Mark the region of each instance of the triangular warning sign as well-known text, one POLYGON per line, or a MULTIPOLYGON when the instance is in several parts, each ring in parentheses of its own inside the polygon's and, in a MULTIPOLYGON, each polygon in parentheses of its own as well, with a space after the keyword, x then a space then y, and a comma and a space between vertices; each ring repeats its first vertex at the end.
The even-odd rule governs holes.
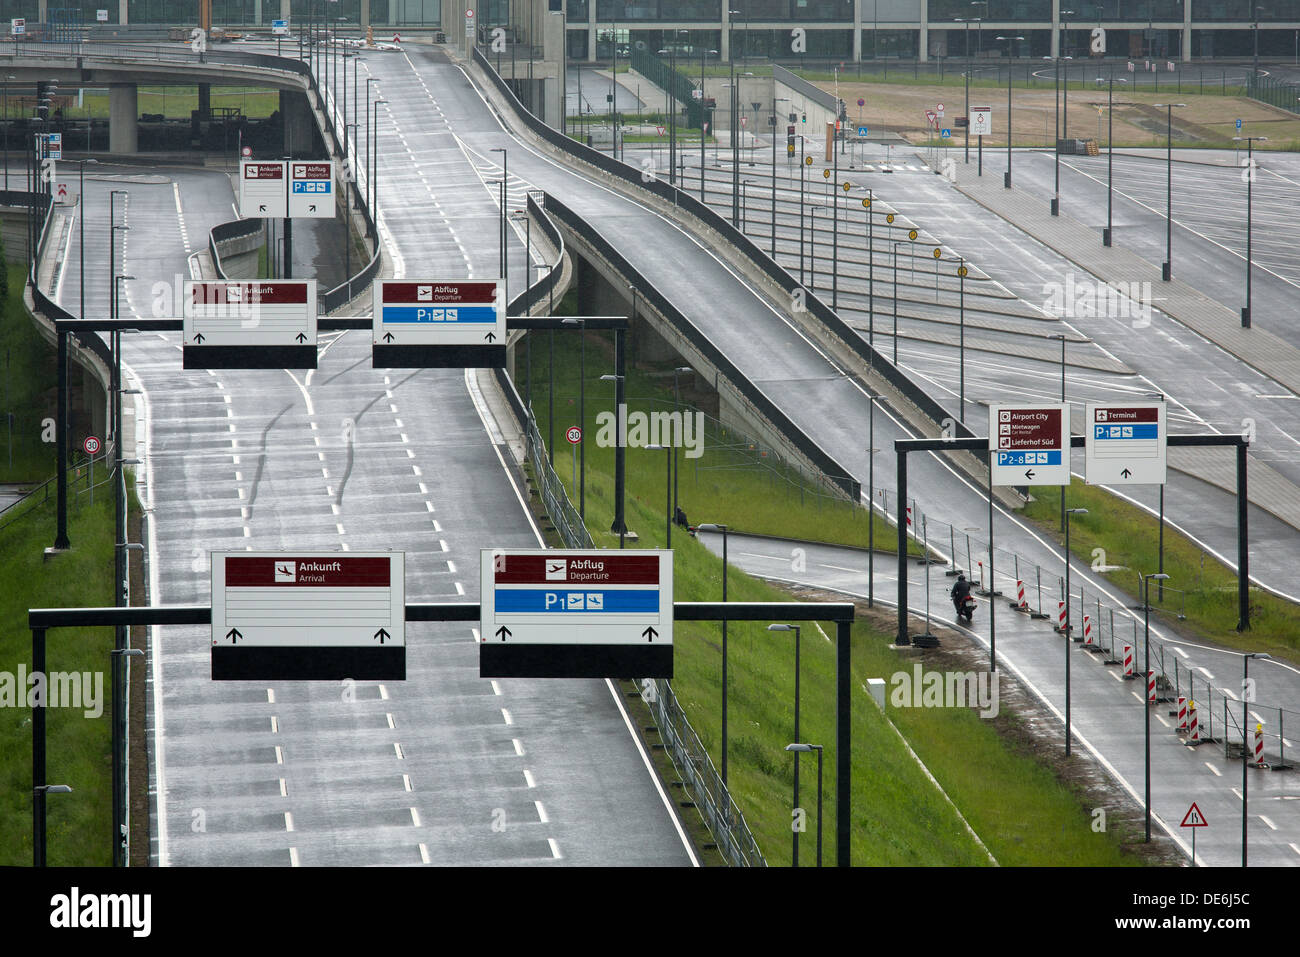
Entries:
POLYGON ((393 43, 399 43, 403 41, 399 33, 394 33, 392 40, 393 43))
POLYGON ((1181 827, 1205 827, 1209 824, 1204 817, 1196 803, 1193 802, 1180 824, 1181 827))

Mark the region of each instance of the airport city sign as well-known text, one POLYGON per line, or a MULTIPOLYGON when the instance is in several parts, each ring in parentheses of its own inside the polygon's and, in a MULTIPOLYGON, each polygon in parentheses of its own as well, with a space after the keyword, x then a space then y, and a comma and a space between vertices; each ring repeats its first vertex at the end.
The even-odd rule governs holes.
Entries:
POLYGON ((404 552, 212 552, 211 558, 212 631, 211 636, 211 667, 213 680, 403 680, 405 676, 405 635, 404 552))
POLYGON ((1165 484, 1167 476, 1167 456, 1166 407, 1163 400, 1114 404, 1091 404, 1086 405, 1085 448, 1085 478, 1087 483, 1096 485, 1165 484))
POLYGON ((376 280, 373 287, 372 364, 376 368, 453 368, 504 367, 506 356, 505 288, 503 280, 429 280, 376 280))
POLYGON ((670 678, 673 673, 672 634, 673 619, 672 552, 668 550, 516 550, 484 549, 481 553, 480 677, 608 677, 624 675, 670 678))
POLYGON ((990 404, 989 440, 993 463, 993 484, 1003 486, 1070 485, 1070 447, 1069 406, 1065 404, 990 404))
POLYGON ((288 216, 294 218, 320 218, 333 219, 335 212, 333 185, 333 160, 319 161, 293 161, 289 163, 288 216))
POLYGON ((182 317, 183 332, 183 367, 207 369, 313 369, 317 367, 317 341, 316 280, 278 280, 249 282, 209 281, 185 281, 183 288, 182 317))
POLYGON ((284 218, 288 216, 288 197, 286 184, 287 164, 283 161, 264 161, 240 160, 240 185, 239 198, 240 214, 242 218, 284 218))

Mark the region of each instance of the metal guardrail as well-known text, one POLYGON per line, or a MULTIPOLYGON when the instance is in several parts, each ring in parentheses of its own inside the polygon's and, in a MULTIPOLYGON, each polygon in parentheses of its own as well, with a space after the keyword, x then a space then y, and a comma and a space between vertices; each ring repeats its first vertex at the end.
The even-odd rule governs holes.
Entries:
POLYGON ((569 499, 562 482, 550 463, 545 444, 537 428, 535 419, 530 413, 526 420, 526 436, 529 461, 533 464, 535 479, 547 516, 568 548, 592 548, 596 547, 577 510, 569 499))

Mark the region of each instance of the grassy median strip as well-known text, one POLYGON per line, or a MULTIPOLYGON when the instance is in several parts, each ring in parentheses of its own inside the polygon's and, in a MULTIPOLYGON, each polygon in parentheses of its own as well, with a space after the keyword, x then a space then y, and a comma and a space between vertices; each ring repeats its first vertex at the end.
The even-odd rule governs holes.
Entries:
MULTIPOLYGON (((87 489, 89 474, 73 468, 69 474, 69 552, 44 561, 43 550, 54 543, 56 518, 53 494, 7 512, 8 525, 0 529, 0 866, 26 866, 32 864, 31 691, 31 640, 27 622, 28 608, 112 605, 113 503, 109 471, 97 469, 93 506, 87 489)), ((114 636, 111 628, 55 630, 47 634, 47 784, 69 784, 74 793, 53 795, 48 798, 48 861, 60 865, 107 865, 111 863, 110 651, 114 636)), ((16 415, 13 477, 37 483, 53 475, 54 446, 40 441, 41 418, 54 416, 54 352, 37 335, 21 304, 22 268, 10 272, 10 294, 0 326, 0 345, 10 356, 9 400, 16 415)))
MULTIPOLYGON (((852 850, 854 863, 880 865, 987 865, 990 858, 962 824, 963 815, 1000 864, 1112 865, 1137 862, 1123 850, 1124 832, 1116 827, 1098 834, 1082 797, 1037 759, 1002 739, 994 725, 966 707, 887 707, 886 711, 960 811, 954 809, 926 775, 866 692, 866 678, 910 674, 918 658, 890 649, 889 636, 860 619, 853 625, 853 799, 852 850)), ((729 785, 765 857, 774 865, 788 865, 792 859, 793 755, 783 749, 794 740, 794 634, 766 631, 766 624, 733 622, 728 625, 729 785)), ((772 477, 741 466, 703 468, 696 488, 692 460, 682 458, 681 499, 692 521, 717 521, 754 530, 756 516, 770 515, 772 533, 813 538, 862 537, 843 535, 850 518, 844 507, 799 505, 794 492, 774 490, 772 477)), ((835 862, 835 658, 832 623, 805 623, 801 637, 800 739, 826 746, 823 787, 823 862, 835 862)), ((675 676, 671 685, 717 768, 721 767, 721 625, 683 622, 674 626, 675 676)), ((612 357, 596 345, 592 332, 588 347, 586 523, 599 547, 618 547, 618 538, 608 532, 614 517, 613 449, 597 447, 593 406, 612 408, 613 384, 599 381, 599 374, 612 371, 612 357)), ((627 547, 659 548, 665 545, 665 452, 627 449, 627 524, 639 537, 627 547)), ((676 601, 721 600, 721 561, 679 527, 672 533, 676 601)), ((577 422, 576 376, 561 340, 577 338, 571 334, 556 334, 557 382, 556 467, 566 484, 572 482, 572 453, 564 440, 566 427, 577 422)), ((806 830, 800 838, 800 864, 815 864, 817 815, 817 763, 814 754, 801 757, 799 805, 806 811, 806 830)), ((549 344, 544 333, 533 342, 532 397, 543 439, 548 435, 549 344)), ((735 601, 783 601, 789 595, 734 568, 728 570, 728 598, 735 601)), ((664 381, 628 364, 628 396, 654 396, 664 381)))
MULTIPOLYGON (((1250 590, 1250 631, 1238 633, 1237 574, 1186 538, 1166 526, 1164 538, 1164 571, 1170 575, 1160 601, 1158 585, 1151 585, 1152 619, 1241 651, 1264 651, 1295 664, 1300 664, 1300 607, 1253 586, 1250 590), (1186 621, 1175 621, 1180 612, 1186 615, 1186 621)), ((1068 506, 1088 508, 1088 514, 1071 517, 1071 550, 1078 562, 1093 563, 1096 549, 1103 549, 1105 566, 1120 566, 1104 573, 1107 580, 1141 600, 1138 573, 1150 575, 1159 569, 1158 518, 1102 489, 1076 481, 1066 490, 1068 506)), ((1059 539, 1059 497, 1050 491, 1039 496, 1026 507, 1025 514, 1059 539)))

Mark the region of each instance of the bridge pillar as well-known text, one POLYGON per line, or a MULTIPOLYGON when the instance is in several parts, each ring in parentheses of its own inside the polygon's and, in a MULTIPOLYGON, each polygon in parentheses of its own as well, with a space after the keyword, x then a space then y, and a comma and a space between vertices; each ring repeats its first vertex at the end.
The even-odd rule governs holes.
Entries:
POLYGON ((283 123, 284 137, 284 149, 288 155, 308 153, 312 148, 313 142, 312 119, 309 102, 305 93, 290 90, 279 92, 279 108, 283 123))
POLYGON ((125 25, 129 23, 128 6, 128 0, 119 0, 119 17, 118 24, 125 25))
POLYGON ((364 31, 370 24, 370 0, 361 0, 360 9, 360 29, 364 31))
POLYGON ((137 85, 132 83, 112 83, 110 89, 109 152, 120 154, 129 154, 138 152, 138 92, 137 85))
POLYGON ((199 83, 197 88, 198 90, 198 109, 201 119, 206 120, 211 120, 210 84, 204 83, 199 83))
POLYGON ((280 12, 279 19, 290 19, 291 13, 291 0, 280 0, 280 12))

